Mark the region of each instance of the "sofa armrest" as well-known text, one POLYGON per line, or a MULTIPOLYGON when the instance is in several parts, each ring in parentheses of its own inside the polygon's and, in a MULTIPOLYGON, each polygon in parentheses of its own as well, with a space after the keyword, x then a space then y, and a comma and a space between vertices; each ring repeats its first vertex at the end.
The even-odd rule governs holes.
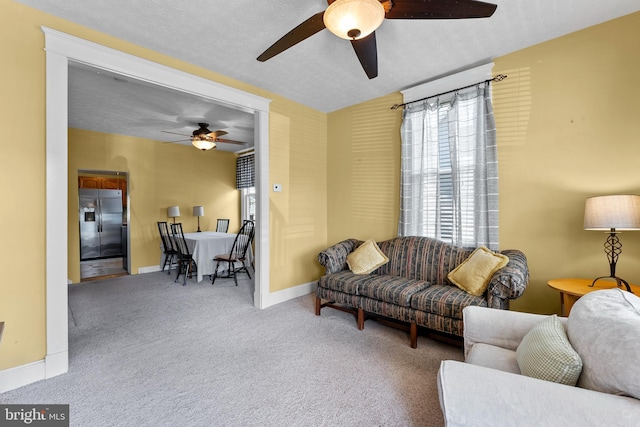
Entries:
POLYGON ((438 389, 441 407, 446 427, 501 426, 509 427, 570 426, 627 426, 636 425, 640 416, 640 400, 569 386, 456 361, 446 360, 441 363, 438 375, 438 389))
MULTIPOLYGON (((466 358, 472 346, 479 342, 515 351, 523 338, 531 329, 549 316, 536 314, 474 306, 468 306, 463 309, 463 323, 464 353, 466 358)), ((558 318, 563 324, 567 321, 565 317, 558 318)))
POLYGON ((526 256, 520 250, 505 250, 500 252, 510 258, 508 264, 493 275, 487 289, 487 298, 489 307, 504 309, 508 309, 508 300, 518 298, 524 293, 529 281, 529 273, 526 256))
POLYGON ((347 257, 361 242, 355 239, 347 239, 336 244, 326 249, 318 254, 318 261, 326 270, 326 274, 329 274, 344 270, 348 267, 346 263, 347 257))

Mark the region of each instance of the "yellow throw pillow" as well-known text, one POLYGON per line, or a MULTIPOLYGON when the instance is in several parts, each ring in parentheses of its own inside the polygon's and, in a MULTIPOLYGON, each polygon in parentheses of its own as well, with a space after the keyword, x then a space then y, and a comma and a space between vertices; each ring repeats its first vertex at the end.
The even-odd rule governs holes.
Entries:
POLYGON ((388 259, 373 240, 367 240, 347 257, 347 263, 351 271, 355 274, 368 274, 389 261, 388 259))
POLYGON ((502 254, 496 253, 483 246, 476 249, 467 259, 448 274, 448 279, 454 284, 463 290, 474 296, 481 296, 485 291, 494 273, 503 267, 509 262, 509 258, 502 254))

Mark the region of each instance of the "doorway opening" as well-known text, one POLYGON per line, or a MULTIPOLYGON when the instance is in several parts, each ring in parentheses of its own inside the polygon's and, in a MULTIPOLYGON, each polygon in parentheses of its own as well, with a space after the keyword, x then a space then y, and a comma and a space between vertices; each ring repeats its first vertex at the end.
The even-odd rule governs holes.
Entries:
POLYGON ((81 282, 105 279, 129 274, 128 250, 128 173, 119 171, 104 171, 78 170, 78 222, 80 230, 80 278, 81 282))
POLYGON ((46 69, 46 238, 46 335, 47 345, 43 368, 33 374, 43 379, 66 373, 69 365, 68 324, 67 226, 68 216, 67 191, 68 187, 68 63, 75 61, 141 80, 205 97, 254 115, 255 123, 256 175, 256 203, 257 217, 264 219, 257 223, 256 240, 256 260, 254 305, 261 309, 270 303, 269 274, 269 202, 268 198, 269 156, 269 106, 270 100, 202 78, 83 40, 42 26, 45 35, 46 69))

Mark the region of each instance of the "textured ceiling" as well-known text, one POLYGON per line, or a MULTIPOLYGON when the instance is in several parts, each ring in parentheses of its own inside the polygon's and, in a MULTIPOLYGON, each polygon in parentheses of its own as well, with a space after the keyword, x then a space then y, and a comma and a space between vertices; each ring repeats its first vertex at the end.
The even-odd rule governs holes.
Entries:
POLYGON ((177 91, 74 63, 69 69, 69 127, 107 133, 133 136, 160 141, 191 145, 190 136, 200 122, 208 123, 210 131, 223 130, 228 133, 220 138, 245 143, 243 144, 228 144, 217 142, 217 150, 241 152, 254 146, 254 115, 219 105, 208 99, 177 91))
MULTIPOLYGON (((326 0, 287 0, 271 1, 239 0, 191 0, 187 2, 168 0, 64 0, 17 0, 22 3, 99 31, 270 91, 323 112, 330 112, 488 62, 496 57, 618 17, 640 10, 640 0, 496 0, 497 10, 491 18, 458 20, 385 20, 376 32, 380 75, 371 81, 366 77, 349 43, 324 30, 264 63, 255 58, 287 32, 314 14, 326 9, 326 0)), ((168 97, 156 97, 149 100, 153 107, 147 115, 140 115, 139 120, 153 119, 157 130, 187 130, 186 125, 205 115, 206 103, 192 108, 178 100, 167 106, 161 102, 168 97)), ((77 116, 80 121, 100 121, 96 117, 102 115, 107 122, 113 111, 100 113, 99 106, 89 107, 90 101, 85 98, 80 111, 70 111, 70 116, 77 116), (86 111, 92 111, 93 118, 86 118, 86 111)), ((209 121, 215 123, 210 129, 233 125, 248 132, 244 116, 237 123, 220 111, 209 121)), ((230 133, 227 138, 243 140, 242 134, 234 135, 230 133)), ((111 97, 95 94, 93 101, 111 97)))

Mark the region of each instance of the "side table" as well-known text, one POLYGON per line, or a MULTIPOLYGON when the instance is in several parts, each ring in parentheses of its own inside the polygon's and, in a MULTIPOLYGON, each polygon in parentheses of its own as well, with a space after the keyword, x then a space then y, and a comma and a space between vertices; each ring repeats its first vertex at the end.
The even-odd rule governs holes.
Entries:
MULTIPOLYGON (((594 279, 568 278, 562 278, 560 279, 553 279, 548 281, 548 286, 559 291, 560 293, 562 316, 568 316, 573 305, 580 297, 592 291, 617 288, 616 281, 598 280, 592 288, 591 285, 594 279)), ((630 288, 635 295, 640 295, 640 287, 630 283, 630 288)))

